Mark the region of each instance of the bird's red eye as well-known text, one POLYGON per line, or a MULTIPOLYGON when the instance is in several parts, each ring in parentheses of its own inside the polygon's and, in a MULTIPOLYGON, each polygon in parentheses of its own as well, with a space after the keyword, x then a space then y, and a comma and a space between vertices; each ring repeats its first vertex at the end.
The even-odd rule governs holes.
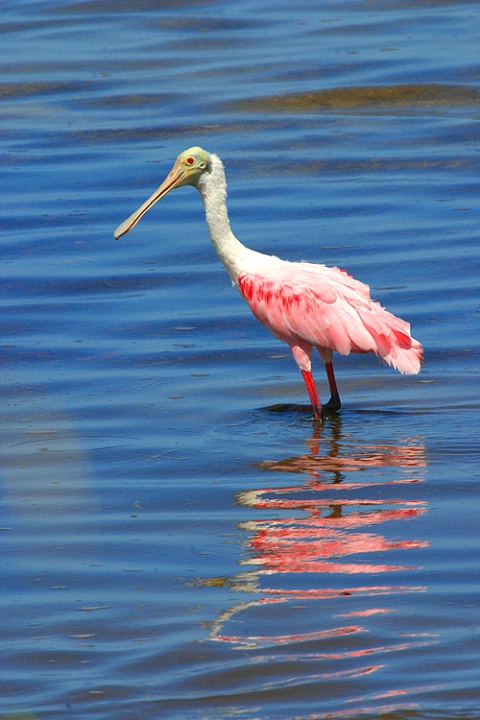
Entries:
POLYGON ((195 161, 194 157, 190 156, 186 158, 186 163, 191 166, 192 165, 196 162, 195 161))

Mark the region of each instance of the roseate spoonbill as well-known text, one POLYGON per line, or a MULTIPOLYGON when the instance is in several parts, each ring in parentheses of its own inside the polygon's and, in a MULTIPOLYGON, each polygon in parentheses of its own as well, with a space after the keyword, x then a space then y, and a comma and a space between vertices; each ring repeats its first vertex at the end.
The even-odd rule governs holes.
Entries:
POLYGON ((304 262, 290 262, 249 249, 242 244, 231 231, 226 203, 226 180, 224 167, 219 157, 199 147, 192 147, 180 154, 168 176, 148 200, 115 230, 116 240, 132 229, 148 210, 171 190, 186 185, 197 187, 203 201, 210 238, 219 258, 256 318, 278 338, 288 344, 304 379, 315 417, 322 420, 325 410, 339 410, 341 405, 332 363, 333 350, 347 356, 350 352, 373 353, 405 375, 419 373, 422 360, 422 345, 411 337, 409 324, 389 312, 371 299, 369 287, 338 268, 304 262), (312 347, 317 349, 325 365, 331 396, 328 402, 322 406, 311 372, 312 347))

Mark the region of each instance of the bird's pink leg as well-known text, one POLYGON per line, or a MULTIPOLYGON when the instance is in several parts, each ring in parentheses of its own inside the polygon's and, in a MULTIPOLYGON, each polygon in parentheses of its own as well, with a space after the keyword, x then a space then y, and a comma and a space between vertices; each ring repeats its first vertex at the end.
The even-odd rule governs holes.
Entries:
POLYGON ((322 407, 315 384, 313 378, 311 371, 301 370, 302 374, 308 393, 312 405, 313 413, 315 418, 321 420, 322 418, 322 407))
POLYGON ((326 409, 335 411, 341 409, 341 403, 335 378, 333 368, 332 362, 326 362, 325 367, 330 389, 331 396, 329 402, 323 407, 326 409))

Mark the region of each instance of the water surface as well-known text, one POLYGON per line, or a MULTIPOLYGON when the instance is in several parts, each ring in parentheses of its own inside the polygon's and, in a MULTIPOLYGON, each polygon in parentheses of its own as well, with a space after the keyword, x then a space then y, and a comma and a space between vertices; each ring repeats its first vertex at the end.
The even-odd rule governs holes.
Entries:
MULTIPOLYGON (((1 59, 3 191, 1 396, 1 718, 173 719, 468 718, 480 717, 479 656, 479 512, 478 153, 479 147, 478 2, 327 3, 177 2, 46 2, 4 2, 1 59), (340 266, 372 286, 372 296, 409 321, 425 349, 425 363, 419 376, 402 377, 369 356, 338 357, 336 370, 344 407, 320 427, 310 420, 303 383, 288 350, 251 317, 210 247, 199 196, 190 188, 176 191, 160 202, 131 233, 115 243, 112 232, 164 178, 179 152, 195 143, 221 155, 227 169, 232 227, 244 243, 264 252, 340 266)), ((322 398, 328 392, 320 363, 314 368, 322 398)))

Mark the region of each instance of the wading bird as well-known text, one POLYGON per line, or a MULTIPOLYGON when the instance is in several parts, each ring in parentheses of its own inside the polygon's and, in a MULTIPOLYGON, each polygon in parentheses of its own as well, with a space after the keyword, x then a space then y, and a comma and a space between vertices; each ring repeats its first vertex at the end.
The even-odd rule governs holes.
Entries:
POLYGON ((409 324, 386 310, 371 299, 369 287, 338 268, 304 262, 290 262, 249 249, 242 244, 231 231, 226 203, 226 180, 224 167, 219 157, 198 147, 192 147, 180 154, 168 176, 148 200, 115 230, 116 240, 132 229, 148 210, 171 190, 186 185, 192 185, 199 191, 204 205, 210 238, 219 258, 256 318, 278 338, 288 344, 304 379, 315 418, 323 419, 324 411, 337 411, 341 405, 332 363, 333 350, 345 356, 351 352, 373 353, 403 374, 415 374, 419 372, 422 360, 422 345, 411 337, 409 324), (325 365, 331 396, 328 402, 322 406, 311 372, 312 347, 317 349, 325 365))

